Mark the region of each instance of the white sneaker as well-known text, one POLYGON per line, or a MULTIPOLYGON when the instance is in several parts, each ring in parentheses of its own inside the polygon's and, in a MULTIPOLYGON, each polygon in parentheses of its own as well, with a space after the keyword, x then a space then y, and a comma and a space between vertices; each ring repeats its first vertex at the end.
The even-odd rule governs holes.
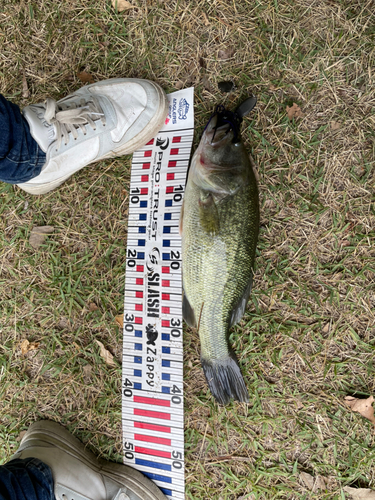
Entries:
POLYGON ((168 113, 168 106, 165 94, 159 85, 147 80, 122 78, 106 80, 83 87, 69 96, 57 102, 49 98, 43 103, 28 106, 22 111, 29 125, 31 134, 46 155, 46 162, 38 176, 17 186, 32 194, 45 194, 60 185, 73 174, 89 164, 103 159, 132 153, 144 145, 156 135, 163 125, 168 113))
POLYGON ((11 459, 36 458, 48 465, 51 469, 54 483, 55 500, 166 500, 165 496, 154 483, 138 471, 128 466, 99 459, 89 451, 85 449, 85 446, 72 435, 63 426, 51 421, 42 421, 32 424, 22 439, 19 450, 11 459))

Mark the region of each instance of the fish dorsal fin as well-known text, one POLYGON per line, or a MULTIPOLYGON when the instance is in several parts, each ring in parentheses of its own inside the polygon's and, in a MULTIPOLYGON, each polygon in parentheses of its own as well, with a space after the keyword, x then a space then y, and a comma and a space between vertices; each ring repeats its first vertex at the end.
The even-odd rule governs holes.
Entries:
POLYGON ((219 216, 216 204, 212 193, 207 193, 207 191, 203 191, 200 196, 199 203, 199 214, 201 226, 206 232, 213 236, 219 232, 220 228, 220 223, 219 216))
POLYGON ((187 298, 185 293, 183 293, 182 313, 185 321, 190 327, 196 328, 196 321, 194 312, 187 298))
POLYGON ((244 314, 246 307, 251 292, 252 284, 252 280, 253 282, 252 275, 251 277, 243 295, 239 301, 236 307, 233 309, 231 317, 230 326, 231 327, 240 321, 240 320, 244 314))

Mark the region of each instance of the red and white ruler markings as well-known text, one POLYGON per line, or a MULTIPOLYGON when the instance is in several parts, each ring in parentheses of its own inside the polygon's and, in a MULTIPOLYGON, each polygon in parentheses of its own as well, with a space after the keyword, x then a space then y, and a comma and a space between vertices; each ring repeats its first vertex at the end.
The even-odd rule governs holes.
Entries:
POLYGON ((141 471, 155 482, 169 499, 184 499, 184 444, 183 389, 182 308, 181 257, 181 242, 179 232, 179 219, 194 131, 194 111, 193 107, 194 89, 190 88, 169 95, 169 113, 165 125, 155 138, 133 155, 129 200, 129 214, 125 290, 122 396, 122 411, 124 446, 124 462, 141 471))

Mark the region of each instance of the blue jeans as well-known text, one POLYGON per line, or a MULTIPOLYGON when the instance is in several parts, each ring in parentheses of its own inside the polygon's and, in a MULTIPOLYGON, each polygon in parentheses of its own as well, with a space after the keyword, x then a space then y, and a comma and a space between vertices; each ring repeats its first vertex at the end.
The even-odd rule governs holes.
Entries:
POLYGON ((37 143, 31 135, 27 121, 23 116, 18 106, 7 100, 0 94, 0 181, 13 184, 26 182, 39 174, 46 160, 46 154, 39 147, 37 143))
POLYGON ((34 458, 27 458, 25 459, 15 459, 0 467, 0 500, 55 500, 54 491, 54 485, 51 468, 39 460, 34 458))

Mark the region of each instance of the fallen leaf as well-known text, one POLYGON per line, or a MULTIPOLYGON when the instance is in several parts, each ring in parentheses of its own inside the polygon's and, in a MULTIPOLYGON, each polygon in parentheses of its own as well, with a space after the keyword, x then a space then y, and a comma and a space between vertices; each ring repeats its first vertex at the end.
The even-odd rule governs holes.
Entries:
POLYGON ((51 226, 34 226, 31 231, 30 235, 29 240, 30 245, 34 248, 37 249, 43 244, 48 234, 54 233, 53 232, 55 227, 51 226))
POLYGON ((197 77, 196 75, 192 74, 191 74, 187 76, 185 80, 184 85, 188 87, 195 84, 197 77))
POLYGON ((326 325, 324 325, 322 329, 322 333, 326 333, 325 334, 329 332, 330 328, 330 323, 326 323, 326 325))
POLYGON ((346 396, 344 401, 352 410, 361 414, 365 418, 371 421, 375 425, 374 409, 372 404, 374 400, 373 395, 366 399, 360 399, 350 396, 346 396))
POLYGON ((343 247, 347 247, 351 245, 351 242, 348 240, 342 240, 341 242, 341 246, 343 247))
POLYGON ((29 99, 30 93, 28 87, 28 86, 25 74, 23 74, 22 83, 22 97, 27 99, 28 97, 29 99))
POLYGON ((300 472, 299 476, 304 485, 310 490, 314 489, 313 488, 314 482, 314 477, 309 474, 304 472, 300 472))
POLYGON ((80 79, 82 83, 94 83, 95 81, 92 75, 89 73, 85 71, 84 71, 77 73, 78 78, 80 79))
POLYGON ((137 7, 133 5, 129 2, 126 0, 112 0, 112 6, 119 12, 125 11, 130 9, 137 8, 137 7))
POLYGON ((228 59, 234 56, 235 52, 235 50, 236 49, 227 47, 227 48, 219 50, 218 53, 218 58, 224 60, 228 59))
POLYGON ((20 345, 21 349, 21 354, 24 355, 28 352, 29 341, 26 339, 22 341, 20 345))
POLYGON ((315 478, 311 475, 305 472, 300 472, 299 476, 301 480, 306 487, 313 492, 326 489, 326 485, 325 480, 322 476, 319 475, 315 478))
POLYGON ((35 350, 39 347, 39 343, 35 342, 31 342, 31 343, 26 339, 22 341, 20 345, 21 349, 21 353, 22 355, 26 355, 29 351, 34 350, 35 350))
POLYGON ((113 367, 117 366, 114 360, 114 356, 107 350, 101 342, 95 339, 95 341, 98 345, 100 348, 100 355, 108 365, 113 367))
POLYGON ((330 124, 331 131, 332 130, 337 130, 341 128, 341 124, 340 123, 335 121, 331 121, 330 124))
POLYGON ((176 81, 175 85, 176 89, 180 90, 181 89, 185 87, 188 87, 195 84, 197 79, 198 73, 197 75, 191 74, 184 76, 183 79, 184 80, 180 80, 176 81))
POLYGON ((86 383, 90 382, 93 368, 91 365, 88 364, 83 367, 83 376, 86 383))
POLYGON ((326 478, 320 475, 318 475, 316 479, 314 491, 325 490, 327 486, 326 485, 326 478))
POLYGON ((355 172, 358 177, 360 178, 366 173, 366 169, 361 166, 358 166, 355 172))
POLYGON ((120 328, 123 329, 124 317, 123 315, 119 315, 115 317, 115 321, 120 328))
POLYGON ((59 321, 57 325, 58 328, 61 329, 65 329, 69 328, 70 324, 68 319, 66 317, 62 317, 59 321))
POLYGON ((204 88, 206 90, 209 92, 213 92, 213 88, 211 84, 207 75, 204 75, 201 81, 204 88))
POLYGON ((26 430, 24 430, 20 432, 18 437, 16 439, 17 442, 20 442, 23 438, 26 433, 26 430))
POLYGON ((295 398, 295 403, 298 409, 302 409, 304 406, 302 402, 299 398, 295 398))
POLYGON ((200 67, 205 69, 206 67, 206 63, 203 57, 200 57, 199 59, 199 63, 200 67))
POLYGON ((287 113, 289 120, 292 120, 294 118, 300 118, 304 117, 304 114, 299 106, 295 103, 294 102, 292 107, 286 106, 287 113))
POLYGON ((353 500, 375 500, 375 491, 367 488, 352 488, 348 486, 346 486, 342 489, 351 496, 353 500))
POLYGON ((93 302, 89 303, 89 311, 92 312, 96 310, 98 310, 98 306, 93 302))

